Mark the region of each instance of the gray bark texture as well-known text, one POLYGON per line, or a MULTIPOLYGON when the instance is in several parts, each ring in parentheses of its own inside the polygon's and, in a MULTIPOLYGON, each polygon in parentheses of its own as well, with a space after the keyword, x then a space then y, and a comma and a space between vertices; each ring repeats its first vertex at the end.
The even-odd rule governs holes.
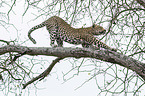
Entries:
POLYGON ((26 55, 37 56, 37 55, 54 56, 64 58, 68 57, 81 58, 93 58, 107 62, 114 63, 112 64, 117 64, 126 68, 130 69, 135 72, 145 80, 145 63, 143 63, 139 61, 127 56, 120 53, 104 49, 105 50, 93 50, 86 48, 75 48, 65 47, 67 48, 59 47, 54 48, 48 47, 30 47, 22 46, 12 45, 8 45, 0 48, 0 55, 10 52, 24 53, 24 51, 26 55))

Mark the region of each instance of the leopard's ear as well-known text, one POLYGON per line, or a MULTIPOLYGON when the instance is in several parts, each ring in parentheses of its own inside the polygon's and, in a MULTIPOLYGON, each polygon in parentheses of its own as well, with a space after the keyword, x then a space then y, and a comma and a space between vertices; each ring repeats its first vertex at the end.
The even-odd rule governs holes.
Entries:
POLYGON ((92 26, 94 29, 96 25, 94 24, 92 26))

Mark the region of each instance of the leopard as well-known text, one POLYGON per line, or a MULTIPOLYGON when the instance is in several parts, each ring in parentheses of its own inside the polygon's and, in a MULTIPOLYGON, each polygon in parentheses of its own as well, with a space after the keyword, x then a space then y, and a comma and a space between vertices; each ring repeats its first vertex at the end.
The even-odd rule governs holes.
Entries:
POLYGON ((100 47, 114 51, 116 51, 116 49, 110 47, 96 38, 95 35, 98 35, 105 34, 106 31, 102 26, 94 24, 92 26, 83 28, 77 28, 71 27, 71 25, 66 22, 61 18, 57 16, 53 16, 51 17, 45 21, 31 28, 28 33, 28 37, 35 45, 36 43, 35 39, 31 37, 31 33, 35 30, 43 27, 46 26, 46 28, 48 31, 50 35, 50 45, 53 47, 63 47, 63 41, 68 42, 68 43, 77 45, 81 44, 83 46, 81 47, 88 48, 94 48, 95 45, 96 48, 100 48, 100 47), (55 45, 55 40, 57 43, 57 45, 55 45))

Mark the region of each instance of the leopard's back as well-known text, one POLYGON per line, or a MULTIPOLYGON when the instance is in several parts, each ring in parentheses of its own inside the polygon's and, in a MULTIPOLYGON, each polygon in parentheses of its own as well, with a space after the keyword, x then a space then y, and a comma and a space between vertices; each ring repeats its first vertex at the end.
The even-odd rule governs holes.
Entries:
POLYGON ((47 20, 36 26, 29 30, 31 31, 28 32, 28 36, 30 40, 34 43, 36 43, 33 41, 35 41, 31 36, 30 34, 35 30, 42 27, 46 26, 46 27, 50 34, 51 43, 50 43, 54 48, 55 44, 54 46, 55 41, 57 42, 58 46, 62 47, 63 45, 63 41, 73 44, 82 44, 83 47, 93 46, 92 45, 98 46, 112 50, 112 48, 111 48, 104 43, 98 40, 93 36, 95 35, 104 34, 104 33, 106 30, 102 27, 98 25, 92 25, 91 27, 83 28, 74 28, 70 26, 71 25, 66 22, 61 18, 56 16, 53 16, 51 17, 47 20))

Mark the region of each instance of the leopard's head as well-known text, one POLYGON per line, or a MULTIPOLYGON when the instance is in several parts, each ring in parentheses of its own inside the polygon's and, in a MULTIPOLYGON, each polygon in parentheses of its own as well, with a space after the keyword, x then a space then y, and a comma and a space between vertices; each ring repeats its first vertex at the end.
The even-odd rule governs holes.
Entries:
POLYGON ((92 33, 94 35, 99 35, 107 33, 106 32, 106 30, 101 26, 94 24, 93 24, 91 28, 90 33, 92 33))

